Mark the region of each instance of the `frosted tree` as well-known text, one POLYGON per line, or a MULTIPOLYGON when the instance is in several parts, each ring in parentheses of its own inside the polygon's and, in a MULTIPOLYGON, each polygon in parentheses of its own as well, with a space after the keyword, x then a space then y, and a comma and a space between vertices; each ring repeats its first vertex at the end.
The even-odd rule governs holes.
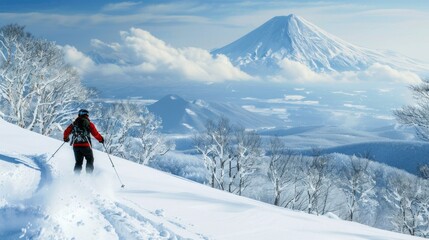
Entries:
POLYGON ((234 132, 235 142, 233 149, 234 158, 228 163, 230 164, 229 171, 229 192, 235 192, 239 195, 242 195, 243 191, 249 186, 250 182, 250 178, 256 169, 257 159, 261 156, 262 152, 261 143, 261 137, 254 131, 247 131, 241 127, 237 127, 234 132), (235 183, 236 185, 236 189, 233 189, 235 183))
MULTIPOLYGON (((429 141, 429 80, 427 78, 421 83, 410 87, 411 90, 416 103, 404 106, 400 109, 394 111, 394 114, 399 122, 402 124, 413 127, 416 131, 417 136, 426 141, 429 141)), ((408 232, 413 235, 415 235, 415 227, 417 223, 414 221, 416 213, 427 212, 428 206, 428 200, 426 200, 426 207, 424 211, 421 209, 416 212, 411 203, 419 203, 423 204, 422 201, 410 200, 409 199, 414 197, 407 197, 414 194, 417 192, 403 192, 399 190, 394 191, 394 195, 399 203, 397 204, 403 217, 402 219, 399 217, 402 221, 399 226, 401 232, 408 232)), ((428 164, 423 164, 419 169, 420 176, 427 179, 429 175, 428 164)), ((428 237, 427 226, 425 232, 419 232, 419 235, 428 237)), ((426 213, 426 218, 421 216, 420 219, 426 219, 426 227, 428 224, 427 215, 426 213)), ((401 183, 401 179, 396 181, 401 183)), ((422 191, 418 191, 418 193, 423 193, 422 191)), ((418 198, 426 198, 421 196, 418 198)), ((422 226, 417 229, 420 230, 422 226)), ((413 189, 416 191, 419 189, 413 189)))
MULTIPOLYGON (((85 101, 91 94, 91 92, 82 86, 79 77, 74 69, 67 65, 58 64, 62 61, 63 55, 56 47, 52 46, 52 49, 55 53, 50 60, 56 63, 46 63, 50 66, 56 66, 43 76, 40 77, 43 79, 43 84, 39 84, 40 88, 36 90, 38 93, 37 98, 39 104, 34 106, 38 109, 36 116, 37 115, 35 128, 41 133, 45 135, 51 135, 54 129, 56 124, 62 125, 66 125, 70 119, 70 115, 76 114, 76 105, 85 101)), ((44 56, 45 61, 48 61, 48 57, 44 56)))
POLYGON ((418 167, 419 175, 421 178, 425 179, 429 179, 429 165, 427 164, 423 164, 418 167))
POLYGON ((429 140, 429 80, 425 79, 421 84, 410 86, 413 96, 416 101, 416 103, 412 105, 408 105, 404 106, 400 109, 394 111, 394 116, 395 114, 397 120, 401 123, 415 128, 417 135, 421 138, 427 141, 429 140))
POLYGON ((0 89, 1 107, 4 117, 9 121, 27 129, 37 131, 46 135, 50 134, 56 124, 66 124, 69 119, 71 113, 75 111, 74 107, 76 102, 83 101, 86 97, 85 90, 80 83, 80 80, 77 73, 72 67, 65 63, 63 53, 54 43, 41 39, 37 39, 33 37, 28 33, 24 31, 24 27, 16 25, 8 25, 0 28, 0 89))
POLYGON ((162 128, 162 121, 153 114, 149 112, 146 107, 140 107, 139 115, 135 122, 135 124, 133 136, 134 136, 129 144, 130 148, 130 153, 132 156, 138 163, 147 165, 150 161, 154 160, 157 156, 161 156, 165 154, 169 151, 174 148, 174 144, 168 141, 164 138, 160 132, 162 128))
POLYGON ((313 156, 309 157, 304 163, 301 169, 304 176, 303 180, 306 196, 307 204, 306 209, 308 213, 323 214, 326 208, 326 206, 322 203, 326 203, 326 201, 321 201, 328 198, 331 189, 332 181, 330 181, 329 174, 330 170, 328 165, 330 157, 326 155, 321 155, 320 150, 316 149, 313 149, 313 156))
POLYGON ((3 115, 7 117, 8 120, 17 124, 24 128, 25 126, 22 113, 21 113, 20 108, 25 109, 29 108, 26 105, 28 101, 24 101, 27 95, 31 96, 29 84, 30 80, 28 68, 28 64, 31 60, 29 52, 31 52, 30 44, 31 42, 31 37, 28 33, 24 32, 24 28, 17 25, 8 25, 0 28, 0 52, 1 56, 0 69, 0 88, 2 100, 2 108, 5 112, 3 115))
POLYGON ((123 157, 123 158, 127 157, 127 149, 128 139, 130 136, 130 129, 135 125, 135 121, 138 117, 138 110, 134 106, 127 102, 118 102, 101 108, 101 118, 97 120, 99 128, 103 133, 105 140, 104 144, 106 148, 108 153, 116 156, 123 157))
POLYGON ((354 155, 349 157, 349 161, 345 163, 345 166, 341 169, 342 177, 339 182, 339 186, 341 190, 345 196, 347 211, 347 220, 354 221, 356 217, 356 213, 362 208, 368 210, 372 206, 376 204, 375 197, 375 181, 371 174, 369 169, 370 161, 364 158, 359 158, 354 155))
POLYGON ((163 155, 173 148, 173 144, 165 140, 160 131, 162 127, 162 121, 149 112, 145 106, 133 104, 129 102, 125 101, 116 103, 104 108, 101 114, 103 117, 98 120, 99 128, 103 130, 105 138, 105 147, 109 153, 121 157, 143 164, 147 164, 152 160, 158 156, 163 155))
POLYGON ((302 161, 302 156, 295 154, 289 150, 287 150, 285 144, 278 137, 270 138, 270 142, 268 152, 270 160, 268 170, 268 176, 274 188, 274 200, 273 204, 277 206, 282 206, 283 204, 287 207, 290 203, 292 205, 291 208, 294 209, 297 202, 299 198, 302 194, 302 190, 298 190, 297 183, 301 177, 296 170, 298 165, 296 164, 302 161), (286 203, 282 203, 281 201, 283 193, 290 185, 295 185, 294 190, 292 196, 286 203))
POLYGON ((206 168, 210 174, 209 183, 210 187, 226 190, 228 185, 226 181, 229 164, 234 156, 232 152, 232 144, 233 129, 227 118, 223 117, 216 122, 209 120, 206 125, 206 131, 203 133, 195 137, 195 142, 196 150, 202 155, 206 168))
POLYGON ((202 156, 205 166, 209 173, 209 185, 215 188, 217 188, 241 195, 251 182, 251 176, 256 169, 256 163, 262 152, 260 135, 253 131, 246 131, 243 127, 230 125, 228 118, 222 117, 216 121, 210 120, 206 122, 206 130, 202 133, 195 136, 194 140, 196 149, 202 156))
POLYGON ((419 179, 419 186, 420 184, 418 199, 417 204, 419 209, 420 215, 420 226, 418 230, 418 235, 422 237, 428 238, 429 236, 429 180, 427 179, 419 179))
POLYGON ((388 199, 395 207, 397 211, 392 220, 398 232, 427 237, 429 232, 428 226, 429 222, 429 217, 428 213, 429 209, 429 201, 428 184, 427 180, 418 179, 412 178, 403 173, 399 173, 390 177, 388 184, 389 195, 388 199))

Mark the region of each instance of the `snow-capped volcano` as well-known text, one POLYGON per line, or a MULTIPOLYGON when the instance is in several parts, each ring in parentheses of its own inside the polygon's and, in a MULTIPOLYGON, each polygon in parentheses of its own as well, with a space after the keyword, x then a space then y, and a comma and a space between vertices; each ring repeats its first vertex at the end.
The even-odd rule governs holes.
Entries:
POLYGON ((212 55, 223 54, 229 57, 234 64, 238 65, 241 69, 250 73, 266 73, 279 68, 279 62, 284 59, 296 61, 304 64, 313 70, 319 72, 358 70, 363 70, 375 63, 379 63, 400 70, 411 70, 417 72, 429 72, 429 66, 395 53, 372 50, 356 46, 330 34, 315 25, 296 15, 292 14, 287 16, 278 16, 273 18, 241 38, 224 47, 212 51, 212 55))

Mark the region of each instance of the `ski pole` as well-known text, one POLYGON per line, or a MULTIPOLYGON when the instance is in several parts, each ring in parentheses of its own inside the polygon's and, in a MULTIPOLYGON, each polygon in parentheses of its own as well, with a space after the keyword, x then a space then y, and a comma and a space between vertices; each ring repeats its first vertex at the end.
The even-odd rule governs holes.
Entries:
POLYGON ((104 146, 106 153, 107 154, 110 161, 114 170, 119 181, 121 185, 121 188, 124 188, 125 186, 122 182, 117 171, 111 158, 104 143, 101 144, 104 146))
POLYGON ((61 145, 52 155, 46 162, 47 164, 54 156, 62 147, 66 142, 63 142, 61 145))

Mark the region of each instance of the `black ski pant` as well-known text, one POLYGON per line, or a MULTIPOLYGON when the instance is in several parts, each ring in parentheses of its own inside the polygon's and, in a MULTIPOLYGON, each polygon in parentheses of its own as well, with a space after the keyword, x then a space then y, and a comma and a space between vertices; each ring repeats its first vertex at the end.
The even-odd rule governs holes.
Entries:
POLYGON ((86 159, 86 173, 92 173, 94 168, 94 159, 92 149, 91 147, 73 147, 73 149, 75 157, 75 162, 74 171, 77 175, 81 172, 84 158, 86 159))

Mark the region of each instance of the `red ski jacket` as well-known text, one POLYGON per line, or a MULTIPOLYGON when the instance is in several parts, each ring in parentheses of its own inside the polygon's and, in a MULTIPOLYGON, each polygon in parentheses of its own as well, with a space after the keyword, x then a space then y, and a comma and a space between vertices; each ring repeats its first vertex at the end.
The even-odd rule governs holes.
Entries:
MULTIPOLYGON (((94 124, 90 121, 89 122, 90 126, 89 127, 90 132, 93 136, 95 138, 100 142, 101 142, 104 140, 100 133, 97 130, 94 124)), ((64 134, 64 140, 69 139, 69 135, 70 135, 73 129, 73 124, 71 124, 65 129, 64 134)), ((86 142, 84 143, 75 143, 74 142, 73 147, 91 147, 91 146, 90 142, 86 142)), ((90 119, 88 118, 87 118, 88 120, 90 119)))

